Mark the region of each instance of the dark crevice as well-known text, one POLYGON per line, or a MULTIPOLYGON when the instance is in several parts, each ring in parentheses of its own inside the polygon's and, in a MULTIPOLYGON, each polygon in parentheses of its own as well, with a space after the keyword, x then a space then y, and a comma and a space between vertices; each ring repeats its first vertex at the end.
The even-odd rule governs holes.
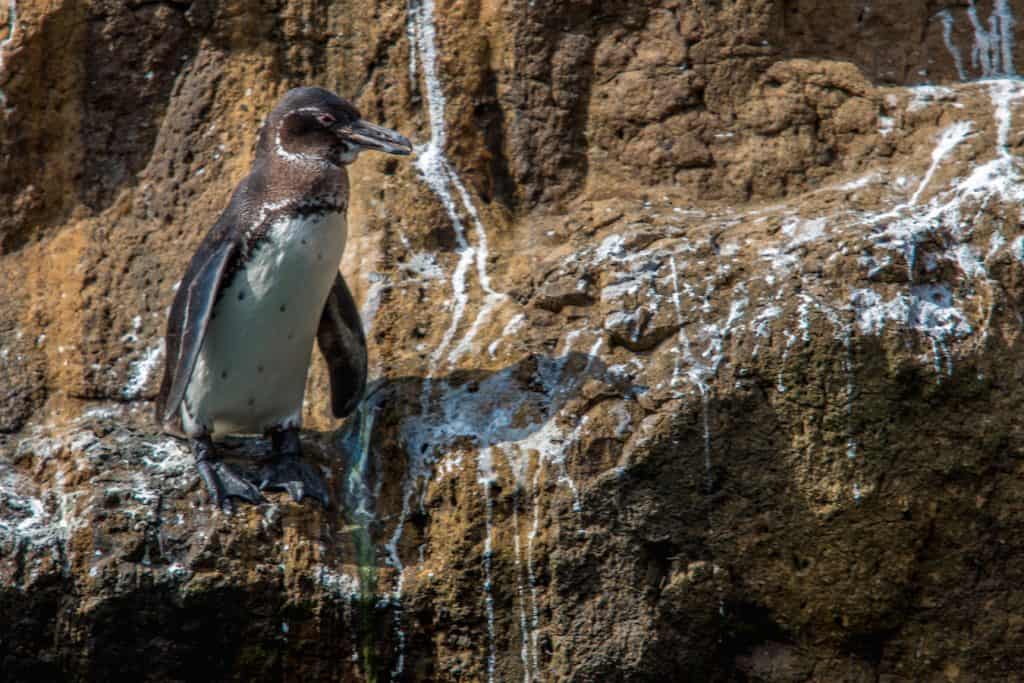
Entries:
POLYGON ((734 602, 726 601, 723 606, 723 613, 727 615, 723 630, 724 634, 723 638, 722 651, 730 662, 742 655, 748 654, 759 645, 770 642, 791 643, 791 639, 785 629, 775 620, 772 612, 765 606, 748 602, 734 602))
POLYGON ((489 187, 481 192, 481 198, 487 203, 496 200, 513 212, 517 204, 515 181, 511 173, 508 159, 505 152, 505 125, 504 114, 497 97, 497 75, 492 71, 488 70, 484 79, 482 101, 477 104, 474 110, 474 122, 478 129, 482 131, 486 148, 488 152, 488 171, 489 187))

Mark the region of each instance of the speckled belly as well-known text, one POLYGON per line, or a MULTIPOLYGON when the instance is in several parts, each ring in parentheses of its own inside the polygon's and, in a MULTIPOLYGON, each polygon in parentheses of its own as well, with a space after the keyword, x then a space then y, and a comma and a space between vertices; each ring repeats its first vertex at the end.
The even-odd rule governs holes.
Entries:
POLYGON ((344 214, 332 214, 286 219, 274 224, 244 269, 237 272, 216 305, 182 407, 183 425, 187 434, 207 432, 216 436, 232 433, 262 433, 271 428, 300 426, 304 391, 314 340, 322 310, 338 269, 346 241, 347 228, 344 214))

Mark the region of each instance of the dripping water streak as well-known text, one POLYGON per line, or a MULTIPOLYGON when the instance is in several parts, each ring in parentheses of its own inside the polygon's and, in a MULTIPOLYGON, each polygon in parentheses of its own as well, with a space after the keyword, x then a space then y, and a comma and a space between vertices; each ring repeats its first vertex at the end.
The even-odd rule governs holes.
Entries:
POLYGON ((1015 66, 1013 60, 1013 27, 1015 23, 1008 0, 995 0, 987 29, 979 18, 974 0, 969 0, 967 12, 974 34, 975 43, 972 52, 972 66, 980 69, 982 78, 990 78, 1015 75, 1015 66))
MULTIPOLYGON (((379 384, 363 401, 355 417, 357 427, 354 451, 344 483, 344 505, 353 522, 352 537, 357 559, 358 595, 360 599, 358 614, 361 623, 358 633, 367 633, 366 627, 372 618, 370 614, 372 602, 377 593, 376 568, 376 554, 370 532, 370 526, 374 518, 373 502, 376 498, 375 491, 371 491, 368 482, 368 477, 373 429, 377 411, 384 394, 379 384)), ((372 643, 365 637, 353 639, 353 660, 358 661, 361 655, 367 669, 372 668, 375 650, 372 643)), ((358 616, 353 612, 352 620, 358 616)), ((404 639, 404 632, 400 637, 404 639)))
POLYGON ((1003 68, 1003 74, 1010 76, 1016 75, 1013 52, 1014 31, 1013 31, 1015 22, 1012 15, 1012 11, 1008 0, 996 0, 993 12, 1000 20, 1000 47, 1002 52, 1003 68))
POLYGON ((487 261, 489 257, 489 248, 486 231, 469 193, 454 169, 446 162, 448 169, 448 175, 459 196, 464 209, 469 217, 477 237, 477 244, 473 251, 478 279, 485 296, 484 302, 469 330, 448 360, 453 361, 470 351, 472 342, 482 325, 490 317, 493 307, 505 297, 492 288, 487 268, 487 261))
POLYGON ((992 66, 991 41, 992 36, 986 31, 977 14, 977 10, 973 0, 969 0, 968 16, 974 31, 975 44, 972 50, 972 66, 982 69, 982 77, 991 77, 995 72, 992 66))
POLYGON ((429 375, 433 375, 455 336, 462 319, 469 298, 466 286, 466 275, 474 259, 473 249, 466 240, 464 227, 448 187, 446 167, 440 160, 437 151, 428 149, 422 153, 416 162, 425 180, 441 201, 452 222, 460 255, 452 276, 453 308, 451 320, 439 344, 432 354, 429 375))
POLYGON ((413 0, 413 10, 417 39, 417 48, 422 66, 426 89, 431 138, 427 148, 436 150, 441 156, 446 143, 445 118, 446 101, 437 71, 436 28, 434 21, 434 0, 422 0, 422 3, 413 0))
POLYGON ((351 469, 347 477, 346 486, 347 506, 352 515, 365 524, 372 520, 374 514, 370 509, 371 495, 366 484, 366 477, 376 412, 383 393, 377 393, 365 400, 358 413, 358 423, 357 442, 354 457, 351 462, 351 469))
POLYGON ((477 270, 481 287, 487 295, 502 296, 492 288, 486 265, 489 254, 489 250, 486 231, 470 195, 465 186, 449 163, 449 177, 459 196, 464 208, 472 221, 478 240, 478 246, 475 253, 477 270))
POLYGON ((962 56, 958 47, 954 44, 952 39, 953 19, 952 13, 948 9, 944 9, 937 14, 943 26, 943 39, 946 47, 954 61, 958 76, 961 81, 966 81, 968 78, 963 62, 962 56))
POLYGON ((529 653, 529 629, 527 620, 525 590, 523 584, 523 570, 518 509, 519 505, 519 496, 517 492, 513 506, 514 550, 514 564, 516 575, 518 604, 519 608, 519 623, 521 639, 521 648, 520 653, 524 669, 524 683, 530 683, 532 676, 529 653))
POLYGON ((395 585, 391 595, 395 632, 397 643, 397 655, 395 665, 391 673, 392 680, 396 680, 403 674, 406 636, 402 624, 402 611, 401 602, 403 595, 405 568, 401 560, 398 547, 404 527, 404 523, 410 512, 410 501, 412 494, 414 476, 411 470, 403 483, 403 496, 402 509, 393 534, 385 546, 388 564, 394 568, 396 573, 395 585))
POLYGON ((527 570, 530 589, 531 615, 530 641, 532 662, 534 671, 539 671, 538 643, 539 631, 539 617, 538 592, 534 559, 534 545, 539 529, 539 479, 543 462, 538 458, 533 479, 532 501, 533 507, 533 516, 532 525, 527 538, 527 570))
POLYGON ((858 447, 853 428, 853 407, 856 390, 854 376, 852 341, 852 325, 843 326, 843 342, 845 353, 844 365, 847 378, 847 399, 846 404, 848 437, 847 450, 847 455, 851 460, 856 458, 858 447))
POLYGON ((784 379, 784 375, 786 364, 791 348, 796 341, 797 337, 788 330, 783 330, 783 334, 786 338, 786 342, 780 364, 776 388, 779 393, 785 393, 787 390, 784 379))
POLYGON ((669 260, 671 268, 673 287, 673 296, 672 298, 676 316, 676 321, 679 328, 677 334, 677 342, 675 348, 675 361, 671 383, 673 387, 677 386, 681 376, 681 368, 683 357, 683 345, 687 338, 683 326, 683 317, 679 289, 678 278, 678 274, 675 257, 670 256, 669 260))
POLYGON ((493 519, 493 503, 490 491, 492 481, 489 477, 481 481, 484 490, 486 535, 483 561, 484 567, 484 589, 487 620, 488 644, 487 670, 489 683, 493 683, 496 664, 495 637, 495 621, 494 604, 492 591, 493 519))
POLYGON ((565 455, 568 450, 573 447, 579 442, 583 429, 588 422, 588 417, 584 416, 573 430, 561 455, 557 458, 556 463, 559 470, 558 482, 566 485, 570 490, 573 500, 572 510, 579 516, 582 511, 582 504, 579 491, 574 481, 569 475, 565 460, 565 455))
POLYGON ((411 90, 415 91, 418 85, 417 46, 419 38, 418 33, 418 28, 420 9, 419 0, 410 0, 407 10, 407 16, 406 31, 408 44, 409 76, 411 90))

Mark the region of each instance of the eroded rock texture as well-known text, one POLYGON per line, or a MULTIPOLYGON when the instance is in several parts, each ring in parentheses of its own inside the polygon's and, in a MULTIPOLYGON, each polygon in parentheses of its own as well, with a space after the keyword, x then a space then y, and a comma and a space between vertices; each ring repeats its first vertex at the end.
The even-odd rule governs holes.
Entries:
MULTIPOLYGON (((0 677, 11 680, 404 680, 985 681, 1014 679, 1022 668, 1024 514, 1019 423, 1024 242, 1020 228, 1023 85, 1015 80, 1024 2, 585 1, 344 0, 143 2, 0 0, 0 613, 0 677), (343 424, 328 419, 325 376, 317 358, 307 396, 305 447, 328 474, 338 506, 329 512, 278 497, 229 517, 209 508, 185 449, 150 424, 166 309, 187 259, 249 165, 260 119, 289 86, 319 83, 354 99, 367 117, 406 132, 419 146, 411 162, 367 155, 353 168, 352 235, 342 268, 363 305, 376 381, 358 414, 343 424)), ((243 438, 228 444, 233 460, 254 471, 266 446, 243 438)))

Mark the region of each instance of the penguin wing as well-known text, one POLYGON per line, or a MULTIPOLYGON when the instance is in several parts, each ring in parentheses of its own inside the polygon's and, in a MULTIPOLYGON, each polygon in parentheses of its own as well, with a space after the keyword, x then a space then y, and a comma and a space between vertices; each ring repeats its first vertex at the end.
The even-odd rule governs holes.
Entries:
POLYGON ((197 253, 195 262, 190 265, 188 274, 179 287, 169 316, 166 343, 167 354, 164 378, 157 406, 157 420, 164 425, 173 422, 192 375, 224 274, 237 249, 236 242, 225 239, 208 251, 204 250, 197 253))
POLYGON ((332 412, 336 418, 344 417, 353 411, 363 396, 366 386, 368 362, 366 341, 359 312, 344 279, 339 273, 336 277, 324 307, 317 332, 318 345, 329 368, 332 412))

